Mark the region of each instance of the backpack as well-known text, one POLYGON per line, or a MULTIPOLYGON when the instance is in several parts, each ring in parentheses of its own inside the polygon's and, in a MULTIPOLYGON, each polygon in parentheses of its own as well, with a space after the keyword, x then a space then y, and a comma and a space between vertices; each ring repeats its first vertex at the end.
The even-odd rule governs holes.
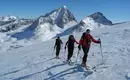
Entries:
POLYGON ((84 45, 83 42, 84 44, 84 40, 86 40, 86 44, 90 44, 91 41, 89 36, 87 37, 86 38, 86 33, 83 33, 82 36, 83 41, 82 45, 84 45))
POLYGON ((56 45, 59 46, 60 46, 61 42, 61 40, 60 39, 56 39, 56 45))

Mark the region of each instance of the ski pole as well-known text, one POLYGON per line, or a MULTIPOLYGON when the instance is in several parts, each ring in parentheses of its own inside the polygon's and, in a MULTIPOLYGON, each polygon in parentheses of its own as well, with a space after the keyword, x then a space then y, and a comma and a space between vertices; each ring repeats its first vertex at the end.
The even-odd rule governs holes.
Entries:
POLYGON ((79 52, 80 54, 80 50, 78 50, 77 57, 76 56, 76 61, 77 63, 79 52))
MULTIPOLYGON (((103 58, 102 47, 101 43, 100 42, 100 48, 102 59, 103 62, 103 58)), ((101 41, 100 38, 98 39, 101 41)))
POLYGON ((53 55, 55 50, 56 49, 53 49, 52 54, 53 55))
POLYGON ((55 46, 52 52, 52 56, 54 54, 55 50, 56 47, 55 46))
POLYGON ((63 43, 62 45, 62 56, 65 61, 65 53, 63 43))

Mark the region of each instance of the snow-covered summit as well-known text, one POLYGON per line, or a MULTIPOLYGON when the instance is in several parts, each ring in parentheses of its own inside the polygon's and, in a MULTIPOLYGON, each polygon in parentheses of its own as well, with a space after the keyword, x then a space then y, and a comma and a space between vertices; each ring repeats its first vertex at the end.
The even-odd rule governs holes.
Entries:
POLYGON ((34 34, 36 38, 39 38, 43 40, 47 40, 52 38, 56 36, 58 34, 62 32, 68 28, 73 26, 77 24, 77 21, 72 13, 68 10, 66 6, 63 6, 46 14, 39 17, 29 28, 29 29, 34 31, 34 34))
POLYGON ((66 6, 62 6, 62 7, 52 11, 44 15, 40 16, 37 20, 39 24, 49 23, 53 25, 55 25, 55 23, 58 27, 63 28, 64 28, 67 23, 71 22, 75 22, 76 24, 77 21, 72 13, 68 10, 66 6))
POLYGON ((63 6, 64 8, 68 8, 64 5, 63 6))
POLYGON ((18 19, 18 17, 9 15, 8 16, 4 16, 0 17, 0 21, 9 21, 18 19))
POLYGON ((84 19, 80 21, 77 25, 73 26, 74 27, 70 29, 73 29, 72 33, 73 31, 80 32, 85 31, 87 29, 91 29, 92 30, 98 28, 102 28, 107 27, 112 25, 112 22, 105 17, 102 13, 98 12, 95 13, 91 15, 90 15, 84 19))
POLYGON ((6 32, 13 31, 19 28, 21 28, 26 25, 27 26, 28 26, 34 22, 34 20, 32 19, 18 19, 18 18, 13 20, 13 17, 12 20, 8 21, 0 21, 0 32, 6 32))
POLYGON ((100 23, 104 25, 112 25, 112 22, 105 17, 101 12, 97 12, 93 14, 88 16, 89 17, 91 18, 96 22, 100 23))
POLYGON ((77 24, 69 28, 63 32, 57 35, 58 36, 62 36, 72 34, 70 33, 83 32, 87 30, 85 29, 89 29, 93 30, 98 28, 102 28, 109 27, 113 25, 111 21, 106 18, 102 13, 98 12, 95 13, 91 15, 90 15, 84 19, 82 20, 77 24))

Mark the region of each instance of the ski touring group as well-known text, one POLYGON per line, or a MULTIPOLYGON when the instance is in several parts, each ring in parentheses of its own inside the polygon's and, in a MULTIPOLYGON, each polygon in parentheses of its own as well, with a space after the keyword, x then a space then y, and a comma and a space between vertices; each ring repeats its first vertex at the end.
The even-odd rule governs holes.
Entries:
MULTIPOLYGON (((101 42, 100 38, 97 40, 94 39, 92 35, 90 35, 90 29, 87 29, 86 32, 83 33, 79 42, 75 40, 74 36, 73 35, 69 35, 68 41, 66 43, 64 48, 66 51, 66 47, 68 51, 67 60, 66 59, 67 63, 71 64, 71 58, 73 55, 74 47, 74 43, 78 44, 78 50, 80 51, 82 47, 83 53, 84 51, 84 56, 83 56, 81 65, 87 69, 89 69, 89 67, 86 62, 87 62, 88 53, 90 48, 91 42, 98 43, 96 44, 101 44, 101 42)), ((63 45, 62 39, 61 41, 60 37, 56 37, 58 38, 56 39, 54 49, 56 49, 56 58, 60 59, 59 58, 59 55, 61 48, 62 43, 63 45)))

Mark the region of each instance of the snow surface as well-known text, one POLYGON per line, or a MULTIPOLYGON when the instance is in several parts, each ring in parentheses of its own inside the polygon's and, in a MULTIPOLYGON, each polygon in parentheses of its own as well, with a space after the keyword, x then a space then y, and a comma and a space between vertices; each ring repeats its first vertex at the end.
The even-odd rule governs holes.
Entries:
POLYGON ((53 36, 54 38, 57 33, 61 33, 62 29, 60 28, 56 25, 52 25, 48 23, 44 23, 46 24, 40 25, 41 26, 37 28, 34 34, 35 34, 35 38, 37 38, 43 41, 45 41, 53 38, 53 36))
POLYGON ((127 78, 130 79, 130 73, 127 73, 127 78))
MULTIPOLYGON (((102 61, 101 55, 100 52, 100 48, 98 44, 96 44, 92 43, 90 51, 88 57, 88 63, 86 63, 90 66, 94 66, 98 65, 96 69, 97 71, 93 73, 90 75, 88 75, 85 69, 80 66, 81 62, 81 59, 83 55, 83 53, 81 50, 77 60, 76 64, 71 66, 65 63, 66 59, 67 53, 68 52, 63 49, 62 48, 60 55, 61 59, 54 59, 55 55, 55 51, 53 51, 54 43, 54 39, 47 41, 43 42, 35 40, 30 41, 24 40, 16 41, 18 40, 10 41, 9 39, 9 41, 5 39, 4 43, 1 39, 0 54, 0 80, 129 80, 130 64, 130 37, 130 22, 114 25, 110 27, 96 29, 90 32, 95 37, 95 39, 101 38, 102 42, 103 58, 104 64, 100 65, 99 65, 102 61), (8 49, 5 48, 11 45, 12 45, 13 46, 8 49), (19 45, 23 45, 21 46, 19 48, 19 45)), ((76 44, 74 54, 72 58, 72 61, 76 61, 78 49, 76 44)), ((74 33, 76 40, 80 39, 82 33, 74 33)), ((65 44, 68 38, 68 35, 61 38, 65 44)), ((0 34, 1 37, 4 37, 8 35, 2 36, 4 34, 0 34)))

